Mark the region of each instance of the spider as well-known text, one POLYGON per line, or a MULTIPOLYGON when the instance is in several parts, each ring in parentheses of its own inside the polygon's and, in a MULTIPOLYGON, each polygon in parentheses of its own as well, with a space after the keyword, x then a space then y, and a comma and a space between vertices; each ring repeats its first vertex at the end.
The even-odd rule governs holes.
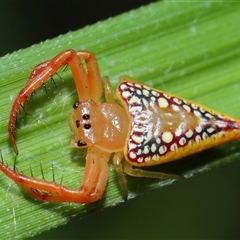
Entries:
POLYGON ((19 93, 12 106, 8 129, 11 143, 16 154, 19 154, 14 137, 15 122, 20 106, 26 107, 25 103, 28 97, 38 88, 55 74, 59 68, 65 65, 69 65, 76 85, 79 101, 73 104, 73 110, 68 119, 70 128, 74 135, 71 141, 71 146, 75 148, 87 148, 86 165, 82 181, 79 190, 73 190, 61 184, 23 175, 17 172, 14 166, 13 170, 6 166, 2 160, 0 164, 1 171, 37 199, 50 202, 61 202, 90 203, 101 199, 108 181, 108 163, 111 157, 118 176, 124 199, 127 199, 127 187, 125 174, 137 177, 145 177, 163 179, 181 179, 182 175, 169 174, 142 170, 141 167, 152 166, 176 160, 203 150, 240 137, 240 121, 236 120, 231 117, 173 95, 149 87, 137 82, 132 78, 125 76, 121 78, 116 92, 120 105, 115 103, 112 88, 108 78, 101 79, 98 64, 93 53, 86 51, 65 50, 51 60, 41 63, 34 68, 25 86, 19 93), (100 101, 103 90, 106 102, 100 101), (86 62, 86 71, 85 69, 82 62, 86 62), (101 88, 104 82, 104 90, 101 88))

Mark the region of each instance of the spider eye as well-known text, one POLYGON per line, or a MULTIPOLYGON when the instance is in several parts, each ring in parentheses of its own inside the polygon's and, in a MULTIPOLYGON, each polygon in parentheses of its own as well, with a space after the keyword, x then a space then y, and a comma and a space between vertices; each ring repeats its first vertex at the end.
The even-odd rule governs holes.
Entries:
POLYGON ((89 124, 84 124, 84 129, 90 129, 91 127, 91 125, 89 124))
POLYGON ((83 114, 83 116, 82 116, 84 120, 88 120, 90 117, 90 115, 88 114, 83 114))
POLYGON ((73 105, 74 110, 75 109, 79 107, 81 103, 80 100, 79 102, 75 102, 73 105))
POLYGON ((78 147, 82 147, 88 145, 82 140, 78 140, 77 143, 78 147))
POLYGON ((80 126, 80 120, 76 120, 76 127, 79 128, 80 126))

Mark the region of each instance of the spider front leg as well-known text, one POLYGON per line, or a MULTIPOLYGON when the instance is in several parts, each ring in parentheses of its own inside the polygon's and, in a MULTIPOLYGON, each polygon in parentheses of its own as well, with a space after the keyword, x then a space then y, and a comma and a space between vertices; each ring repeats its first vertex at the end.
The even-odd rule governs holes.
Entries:
POLYGON ((63 185, 54 182, 50 182, 45 180, 37 179, 33 177, 28 177, 13 170, 4 165, 3 161, 0 162, 0 170, 6 174, 11 179, 22 187, 34 197, 39 200, 51 202, 64 202, 87 203, 94 202, 98 200, 102 197, 107 182, 108 176, 108 162, 110 157, 110 153, 102 151, 95 147, 89 147, 87 153, 85 170, 81 186, 80 186, 79 190, 73 190, 63 185))
MULTIPOLYGON (((97 62, 95 57, 92 53, 85 51, 81 51, 67 50, 62 52, 52 59, 52 60, 44 62, 36 66, 33 70, 25 86, 19 93, 12 106, 8 126, 8 130, 11 143, 16 154, 18 154, 18 150, 16 144, 14 136, 14 132, 15 124, 18 112, 21 105, 24 106, 27 99, 32 93, 49 79, 57 72, 60 67, 67 64, 70 68, 74 79, 78 94, 79 100, 84 101, 91 99, 98 103, 100 102, 100 98, 102 93, 102 83, 97 62), (87 73, 84 68, 81 60, 85 61, 87 68, 87 73)), ((25 108, 26 111, 26 105, 25 108)))

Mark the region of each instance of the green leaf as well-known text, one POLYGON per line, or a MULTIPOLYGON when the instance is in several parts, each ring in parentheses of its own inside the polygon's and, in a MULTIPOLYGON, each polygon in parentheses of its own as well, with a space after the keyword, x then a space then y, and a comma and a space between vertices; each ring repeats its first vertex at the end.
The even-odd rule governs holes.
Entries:
MULTIPOLYGON (((0 73, 1 95, 0 136, 0 146, 4 160, 9 166, 13 165, 15 156, 9 142, 7 130, 7 124, 12 103, 19 91, 24 85, 33 67, 43 61, 50 59, 61 51, 70 48, 77 50, 84 49, 94 52, 99 62, 102 76, 109 76, 115 90, 120 75, 129 75, 146 84, 170 93, 175 94, 236 117, 240 115, 239 103, 240 49, 240 33, 239 29, 240 13, 240 4, 226 1, 216 2, 174 3, 162 1, 152 4, 82 29, 61 36, 5 56, 1 58, 0 73)), ((74 188, 78 188, 84 169, 84 157, 85 152, 70 148, 69 143, 71 136, 67 121, 68 114, 72 109, 72 103, 78 99, 69 70, 59 72, 63 81, 56 76, 54 78, 57 88, 50 81, 46 84, 48 95, 46 95, 44 88, 37 90, 35 95, 29 98, 28 107, 30 114, 26 116, 20 111, 16 133, 19 155, 17 161, 17 167, 20 172, 30 175, 30 166, 36 178, 42 178, 40 163, 42 166, 45 179, 52 180, 54 170, 56 181, 60 182, 63 174, 63 183, 74 188)), ((109 165, 110 173, 108 185, 102 200, 89 205, 65 204, 55 204, 36 201, 22 191, 10 180, 0 173, 0 216, 0 234, 7 239, 26 238, 63 224, 76 217, 80 217, 93 211, 116 205, 123 201, 115 172, 112 165, 109 165)), ((210 170, 222 164, 226 164, 239 158, 239 154, 236 141, 203 152, 179 161, 154 168, 163 171, 182 174, 187 178, 205 170, 210 170)), ((172 180, 161 181, 150 179, 142 179, 127 177, 129 189, 129 198, 172 183, 172 180)))

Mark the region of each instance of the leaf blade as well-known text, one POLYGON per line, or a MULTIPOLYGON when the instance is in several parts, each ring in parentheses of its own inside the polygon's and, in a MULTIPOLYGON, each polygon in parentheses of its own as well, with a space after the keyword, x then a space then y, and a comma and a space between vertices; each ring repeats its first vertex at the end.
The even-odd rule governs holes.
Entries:
MULTIPOLYGON (((110 76, 115 88, 120 75, 129 75, 135 77, 149 85, 196 101, 220 111, 236 116, 240 115, 236 100, 238 96, 239 56, 239 48, 240 36, 236 22, 240 15, 240 9, 239 4, 231 4, 227 2, 217 3, 197 3, 191 4, 183 3, 169 4, 165 2, 158 2, 86 28, 73 32, 6 56, 1 59, 1 74, 0 78, 2 102, 0 124, 1 134, 0 148, 3 149, 4 160, 12 165, 14 156, 8 142, 7 127, 7 120, 12 101, 18 92, 24 85, 32 67, 41 62, 51 58, 60 51, 70 47, 76 49, 86 49, 94 52, 98 58, 102 74, 110 76), (228 96, 221 101, 223 95, 228 96)), ((78 158, 84 159, 84 153, 70 149, 69 142, 71 134, 68 128, 66 119, 71 106, 76 99, 75 89, 69 72, 63 72, 64 82, 58 81, 58 91, 51 84, 47 85, 50 96, 47 100, 44 90, 39 90, 36 96, 29 100, 29 110, 32 114, 25 119, 21 115, 19 121, 20 129, 16 131, 17 141, 20 151, 18 162, 19 169, 28 175, 30 174, 29 165, 33 168, 34 176, 41 178, 40 161, 47 179, 52 180, 51 161, 56 171, 56 180, 59 181, 64 171, 64 182, 72 187, 77 189, 84 167, 84 162, 80 163, 78 158)), ((110 166, 110 176, 108 186, 103 200, 88 206, 83 205, 40 203, 21 193, 17 187, 11 181, 0 175, 1 184, 0 191, 1 198, 0 207, 2 236, 9 238, 23 238, 65 223, 76 216, 81 216, 94 210, 116 205, 122 198, 112 166, 110 166), (33 224, 32 218, 37 219, 33 224)), ((193 164, 190 158, 167 167, 166 171, 184 172, 187 178, 197 173, 233 161, 239 157, 237 150, 237 143, 230 143, 196 156, 193 164)), ((146 179, 135 179, 128 177, 128 181, 131 198, 145 192, 171 183, 173 181, 161 181, 146 179)))

